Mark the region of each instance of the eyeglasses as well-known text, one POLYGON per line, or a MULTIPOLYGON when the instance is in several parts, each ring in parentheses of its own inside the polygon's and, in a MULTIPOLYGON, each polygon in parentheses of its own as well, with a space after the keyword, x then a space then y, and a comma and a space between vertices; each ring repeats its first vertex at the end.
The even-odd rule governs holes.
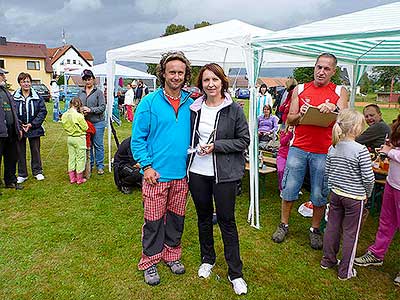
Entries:
POLYGON ((89 81, 93 79, 92 77, 87 77, 82 79, 84 81, 89 81))

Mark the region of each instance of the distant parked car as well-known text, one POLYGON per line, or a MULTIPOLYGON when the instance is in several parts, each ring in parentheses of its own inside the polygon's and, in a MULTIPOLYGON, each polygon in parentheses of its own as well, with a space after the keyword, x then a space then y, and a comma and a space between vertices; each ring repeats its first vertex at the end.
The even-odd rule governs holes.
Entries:
POLYGON ((81 88, 77 85, 67 85, 67 93, 65 93, 64 88, 65 87, 64 85, 60 85, 60 100, 62 101, 66 101, 67 98, 68 103, 72 98, 77 97, 77 96, 81 88))
POLYGON ((249 89, 245 88, 238 88, 235 93, 235 97, 238 99, 249 99, 250 97, 250 93, 249 89))
POLYGON ((45 102, 49 102, 50 100, 50 92, 46 85, 42 84, 32 84, 32 88, 37 92, 37 94, 43 98, 45 102))
POLYGON ((203 94, 199 88, 195 87, 187 87, 183 89, 190 93, 191 93, 191 97, 192 99, 196 99, 203 95, 203 94))

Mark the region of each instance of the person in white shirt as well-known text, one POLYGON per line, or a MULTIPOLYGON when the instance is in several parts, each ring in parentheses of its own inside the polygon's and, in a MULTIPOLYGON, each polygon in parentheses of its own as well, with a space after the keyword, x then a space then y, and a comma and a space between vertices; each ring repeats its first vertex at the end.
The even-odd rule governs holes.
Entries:
POLYGON ((259 116, 263 115, 263 109, 265 105, 269 105, 271 107, 273 106, 273 102, 272 97, 267 91, 268 88, 266 84, 262 83, 259 89, 259 93, 257 99, 257 116, 259 116))
POLYGON ((59 87, 57 83, 57 78, 58 80, 56 73, 55 75, 54 73, 53 78, 50 84, 50 90, 51 96, 53 103, 53 120, 54 122, 58 122, 60 118, 59 117, 59 99, 60 91, 59 87))
POLYGON ((125 94, 124 104, 126 113, 126 117, 128 121, 128 122, 132 122, 133 118, 133 114, 134 96, 134 91, 131 84, 128 84, 127 87, 128 89, 125 94))

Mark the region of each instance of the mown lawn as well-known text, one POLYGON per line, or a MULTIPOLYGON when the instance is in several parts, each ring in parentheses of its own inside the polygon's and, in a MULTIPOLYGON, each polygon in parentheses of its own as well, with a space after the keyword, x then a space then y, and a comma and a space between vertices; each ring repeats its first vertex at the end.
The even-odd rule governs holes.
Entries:
MULTIPOLYGON (((200 262, 195 209, 191 199, 188 200, 185 230, 183 237, 183 260, 188 272, 181 276, 172 275, 166 266, 160 264, 161 285, 149 288, 143 281, 143 274, 136 269, 141 250, 142 203, 140 191, 136 190, 132 195, 120 194, 114 185, 112 174, 107 173, 103 176, 94 175, 86 184, 80 186, 68 184, 66 171, 67 163, 66 137, 59 123, 52 123, 50 112, 46 124, 46 135, 42 140, 42 155, 46 180, 38 182, 30 177, 23 191, 5 190, 0 198, 0 299, 229 299, 236 298, 227 279, 227 272, 219 230, 215 226, 217 261, 212 278, 200 281, 197 277, 197 269, 200 262)), ((244 178, 244 192, 237 200, 236 214, 241 244, 241 253, 244 266, 244 274, 249 286, 249 294, 241 298, 249 299, 400 299, 400 289, 392 285, 392 279, 400 269, 400 239, 397 233, 383 265, 379 268, 358 268, 358 277, 346 282, 339 281, 335 270, 323 270, 318 266, 323 252, 312 250, 308 244, 308 229, 310 222, 294 211, 292 215, 290 233, 286 242, 277 246, 270 239, 280 218, 280 201, 277 191, 276 174, 266 177, 267 197, 260 200, 261 230, 256 230, 247 224, 248 201, 248 177, 244 178)), ((373 240, 377 227, 377 217, 369 216, 361 234, 358 253, 362 254, 373 240)), ((130 135, 130 124, 126 122, 117 129, 120 140, 130 135)), ((300 200, 307 201, 307 193, 300 200)))

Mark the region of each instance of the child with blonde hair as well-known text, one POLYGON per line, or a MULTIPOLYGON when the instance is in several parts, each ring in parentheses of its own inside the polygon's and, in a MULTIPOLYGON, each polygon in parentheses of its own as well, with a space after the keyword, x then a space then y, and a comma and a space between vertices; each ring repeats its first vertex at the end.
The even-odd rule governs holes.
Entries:
POLYGON ((371 195, 374 184, 374 176, 371 165, 370 154, 365 146, 355 142, 355 138, 362 133, 365 126, 365 120, 363 115, 353 109, 344 109, 339 113, 336 123, 333 127, 332 132, 332 145, 329 149, 326 161, 326 174, 328 181, 328 187, 330 190, 330 205, 326 230, 324 235, 323 248, 323 257, 320 264, 322 269, 327 269, 338 265, 338 279, 342 280, 346 280, 356 276, 356 271, 353 266, 361 223, 364 205, 368 197, 371 195), (341 236, 343 236, 342 247, 342 259, 338 261, 337 256, 339 251, 341 236))
POLYGON ((83 115, 80 111, 82 104, 81 100, 76 97, 71 100, 69 108, 62 116, 61 121, 64 129, 68 135, 67 141, 68 153, 68 172, 71 184, 75 183, 80 184, 87 182, 83 175, 85 169, 86 155, 86 133, 88 126, 83 115))
MULTIPOLYGON (((384 257, 391 243, 396 231, 400 230, 400 113, 392 125, 392 133, 389 141, 390 142, 382 146, 380 152, 386 154, 390 161, 389 171, 386 180, 379 222, 379 225, 374 244, 370 246, 364 255, 355 259, 355 264, 358 266, 367 266, 371 265, 378 266, 382 265, 384 257)), ((400 286, 400 271, 394 279, 394 284, 400 286)))

